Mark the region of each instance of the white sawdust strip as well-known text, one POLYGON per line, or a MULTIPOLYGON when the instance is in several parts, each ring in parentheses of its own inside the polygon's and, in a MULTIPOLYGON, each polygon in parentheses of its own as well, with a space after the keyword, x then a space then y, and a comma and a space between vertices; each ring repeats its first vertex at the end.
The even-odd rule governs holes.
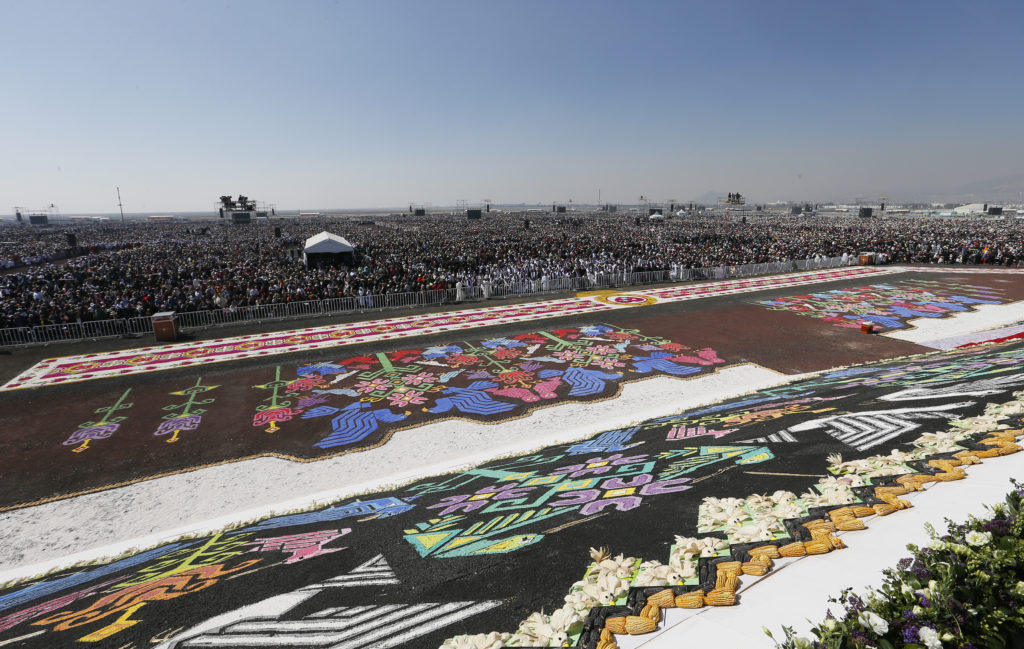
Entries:
POLYGON ((300 463, 274 458, 262 458, 210 467, 0 514, 0 529, 4 529, 4 542, 0 547, 0 583, 26 578, 74 565, 104 560, 187 536, 206 534, 261 518, 311 508, 431 476, 462 470, 497 457, 518 454, 553 444, 568 443, 651 418, 665 416, 802 378, 784 375, 749 363, 688 380, 661 377, 625 384, 619 397, 590 403, 570 403, 539 410, 527 417, 491 425, 454 419, 396 432, 389 442, 379 448, 310 463, 300 463))
POLYGON ((955 313, 952 317, 938 318, 918 318, 910 320, 908 324, 914 328, 906 330, 898 330, 881 334, 888 337, 937 348, 933 343, 937 344, 942 340, 1002 327, 1017 323, 1024 320, 1024 301, 1000 305, 975 305, 976 311, 955 313))
POLYGON ((939 340, 930 341, 925 345, 940 350, 947 350, 973 343, 980 343, 999 339, 1022 333, 1024 333, 1024 324, 1019 324, 1014 326, 991 329, 979 332, 950 337, 939 340))

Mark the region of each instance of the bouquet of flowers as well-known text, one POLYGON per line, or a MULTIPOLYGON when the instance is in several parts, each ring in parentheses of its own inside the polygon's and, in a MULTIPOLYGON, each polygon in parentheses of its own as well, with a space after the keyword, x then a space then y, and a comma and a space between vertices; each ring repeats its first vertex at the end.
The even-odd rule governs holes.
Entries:
POLYGON ((830 611, 824 621, 813 628, 814 639, 797 636, 791 627, 783 627, 785 640, 775 642, 776 647, 788 649, 908 648, 913 649, 952 647, 975 649, 999 649, 1018 646, 1024 631, 1024 518, 1021 514, 1024 486, 1014 480, 1014 490, 984 518, 971 517, 966 523, 958 524, 948 521, 948 533, 940 535, 931 527, 927 528, 932 539, 926 547, 907 545, 913 556, 901 560, 896 568, 886 569, 883 586, 861 597, 847 589, 831 601, 839 605, 844 612, 838 619, 830 611))

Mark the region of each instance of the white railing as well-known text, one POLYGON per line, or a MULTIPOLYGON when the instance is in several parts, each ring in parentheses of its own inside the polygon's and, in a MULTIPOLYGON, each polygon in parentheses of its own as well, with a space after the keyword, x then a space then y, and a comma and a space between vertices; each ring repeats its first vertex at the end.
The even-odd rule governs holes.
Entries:
MULTIPOLYGON (((597 274, 575 277, 559 277, 520 282, 488 283, 463 288, 403 293, 380 294, 236 307, 214 310, 177 312, 179 328, 183 330, 201 329, 235 324, 318 317, 350 313, 421 307, 532 295, 682 281, 724 279, 844 266, 842 257, 728 266, 622 273, 597 274)), ((120 319, 0 329, 0 346, 23 346, 47 343, 152 334, 153 326, 149 316, 120 319)), ((845 265, 855 265, 856 257, 847 257, 845 265)))

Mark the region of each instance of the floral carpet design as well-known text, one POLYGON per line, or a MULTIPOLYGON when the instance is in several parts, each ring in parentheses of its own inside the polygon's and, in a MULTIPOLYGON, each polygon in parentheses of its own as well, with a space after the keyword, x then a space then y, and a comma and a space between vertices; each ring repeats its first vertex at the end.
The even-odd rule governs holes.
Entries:
POLYGON ((860 328, 862 323, 872 323, 876 328, 893 329, 907 328, 907 321, 917 318, 944 318, 956 313, 974 310, 979 305, 998 305, 1006 302, 998 290, 982 286, 925 280, 909 280, 893 284, 879 284, 756 301, 772 310, 782 310, 821 319, 842 328, 860 328))
MULTIPOLYGON (((176 541, 112 561, 66 569, 0 589, 0 643, 22 647, 92 646, 98 649, 290 646, 475 649, 571 646, 610 649, 618 637, 655 632, 670 610, 742 604, 742 590, 772 570, 775 560, 826 554, 846 547, 838 532, 856 531, 912 505, 900 496, 934 482, 952 482, 967 477, 962 467, 1020 451, 1024 345, 1018 342, 938 353, 835 371, 566 444, 556 445, 302 511, 272 515, 244 527, 176 541), (917 418, 871 453, 817 425, 838 415, 869 415, 879 435, 886 436, 894 415, 936 411, 937 404, 949 416, 917 418), (784 427, 795 439, 757 440, 784 427)), ((455 357, 494 358, 494 351, 542 345, 528 355, 613 345, 582 339, 631 332, 587 329, 548 332, 563 342, 501 339, 418 351, 463 369, 487 367, 455 357)), ((198 382, 173 398, 174 413, 195 412, 224 387, 198 382)), ((641 350, 643 356, 693 354, 693 350, 668 349, 650 339, 628 338, 625 352, 649 344, 665 351, 641 350)), ((127 413, 137 400, 134 390, 104 409, 102 414, 127 413)), ((352 375, 344 379, 371 392, 394 392, 372 378, 352 375)), ((373 373, 385 368, 354 359, 352 371, 373 373)))
POLYGON ((530 322, 559 317, 601 313, 617 309, 642 307, 662 302, 675 302, 789 286, 798 286, 826 281, 899 272, 899 268, 848 267, 780 276, 746 279, 738 279, 604 295, 558 299, 519 304, 483 307, 442 313, 431 313, 195 342, 178 343, 128 350, 69 356, 43 360, 0 387, 2 391, 121 376, 296 352, 397 340, 409 337, 451 332, 490 326, 530 322))
MULTIPOLYGON (((117 389, 49 407, 47 427, 41 430, 34 415, 17 413, 8 418, 12 443, 29 443, 35 452, 22 456, 3 473, 17 487, 8 489, 0 501, 0 509, 127 483, 170 472, 265 455, 305 461, 374 448, 387 442, 394 432, 455 418, 492 423, 519 418, 540 407, 613 398, 623 383, 654 376, 689 378, 712 372, 726 363, 712 347, 687 344, 612 325, 592 324, 479 340, 450 339, 443 343, 347 357, 322 356, 323 360, 199 376, 117 389), (73 468, 55 475, 47 468, 68 462, 75 458, 73 468)), ((589 454, 629 446, 611 439, 586 447, 589 454)))
POLYGON ((695 349, 666 339, 608 325, 595 325, 466 342, 355 357, 337 362, 324 362, 298 366, 296 380, 270 382, 253 388, 273 391, 256 410, 252 425, 272 433, 279 429, 276 424, 298 418, 302 420, 323 419, 330 422, 331 432, 313 445, 319 449, 331 449, 357 444, 385 425, 403 422, 415 416, 428 420, 456 416, 487 420, 518 417, 531 408, 568 399, 585 399, 608 395, 619 380, 657 374, 681 377, 695 375, 725 362, 710 348, 695 349))

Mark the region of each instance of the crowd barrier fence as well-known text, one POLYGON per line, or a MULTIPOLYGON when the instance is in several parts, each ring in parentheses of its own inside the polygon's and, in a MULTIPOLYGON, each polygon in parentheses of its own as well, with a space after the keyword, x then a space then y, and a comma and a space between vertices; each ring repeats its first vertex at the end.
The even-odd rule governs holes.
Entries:
MULTIPOLYGON (((855 257, 835 257, 754 264, 625 273, 595 274, 584 276, 546 278, 530 281, 495 284, 488 283, 460 288, 403 293, 379 294, 269 304, 177 313, 179 329, 184 331, 246 323, 254 323, 406 308, 411 309, 423 307, 545 294, 606 289, 625 286, 638 286, 662 283, 736 278, 830 268, 858 263, 855 257)), ((25 346, 74 341, 153 334, 152 318, 148 317, 127 318, 0 329, 0 346, 25 346)))

